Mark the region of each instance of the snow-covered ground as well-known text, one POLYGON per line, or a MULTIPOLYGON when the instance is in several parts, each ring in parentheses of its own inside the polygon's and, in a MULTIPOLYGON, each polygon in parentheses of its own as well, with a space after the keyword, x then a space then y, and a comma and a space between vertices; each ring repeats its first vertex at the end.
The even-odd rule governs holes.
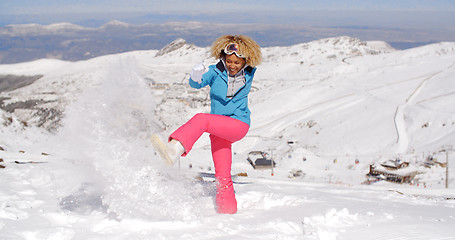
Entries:
POLYGON ((337 37, 286 47, 263 48, 264 63, 258 67, 249 101, 252 112, 252 122, 249 134, 234 146, 233 174, 246 173, 247 177, 234 176, 239 212, 234 215, 217 215, 214 208, 214 182, 208 173, 204 175, 203 181, 194 177, 200 172, 213 173, 208 136, 203 135, 190 154, 173 167, 166 167, 150 145, 149 137, 153 133, 169 134, 196 113, 209 111, 208 89, 192 90, 187 85, 188 74, 193 66, 203 60, 210 63, 208 48, 174 43, 178 48, 159 56, 156 50, 132 52, 106 56, 79 62, 67 62, 45 59, 32 62, 0 66, 0 75, 44 76, 32 84, 0 94, 0 113, 0 164, 6 167, 0 169, 0 239, 455 239, 455 191, 453 149, 455 138, 455 43, 440 43, 399 52, 380 42, 364 42, 348 37, 337 37), (364 184, 371 164, 377 165, 398 158, 410 165, 400 172, 419 172, 411 184, 398 184, 382 181, 368 185, 364 184), (250 151, 265 151, 273 157, 277 165, 273 170, 254 170, 246 160, 250 151), (447 156, 449 160, 449 188, 445 188, 447 156), (437 163, 425 168, 427 156, 432 156, 437 163))

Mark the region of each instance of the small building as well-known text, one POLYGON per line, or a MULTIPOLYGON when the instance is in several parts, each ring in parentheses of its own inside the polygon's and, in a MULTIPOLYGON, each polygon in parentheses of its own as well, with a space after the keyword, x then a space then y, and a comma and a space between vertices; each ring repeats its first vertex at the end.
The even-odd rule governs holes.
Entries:
POLYGON ((409 166, 409 162, 403 162, 398 158, 394 160, 388 160, 380 165, 389 170, 396 170, 407 167, 409 166))
POLYGON ((368 180, 368 182, 374 182, 378 181, 383 180, 391 182, 403 184, 404 183, 411 183, 419 172, 415 171, 404 173, 399 174, 397 173, 393 173, 384 168, 377 167, 373 164, 371 165, 370 166, 369 173, 367 174, 368 180))
POLYGON ((248 155, 247 161, 251 164, 254 169, 268 169, 273 168, 277 165, 276 164, 271 155, 263 151, 251 151, 248 155))

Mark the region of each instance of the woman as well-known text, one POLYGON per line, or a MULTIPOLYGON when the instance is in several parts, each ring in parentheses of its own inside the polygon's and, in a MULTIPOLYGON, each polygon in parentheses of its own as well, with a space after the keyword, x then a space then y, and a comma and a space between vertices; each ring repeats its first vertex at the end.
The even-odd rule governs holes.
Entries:
POLYGON ((232 36, 227 35, 217 38, 211 48, 211 56, 220 60, 216 65, 212 65, 207 68, 204 63, 198 64, 193 69, 189 81, 190 86, 197 89, 210 85, 211 114, 200 113, 196 115, 170 135, 167 145, 162 144, 155 134, 152 138, 155 147, 162 157, 172 164, 181 156, 186 156, 191 150, 193 145, 205 131, 210 134, 212 156, 215 168, 215 175, 217 187, 216 202, 218 213, 233 214, 237 212, 237 207, 231 175, 232 154, 231 149, 232 143, 241 140, 249 130, 250 122, 250 111, 248 107, 248 95, 250 91, 256 67, 262 61, 261 50, 257 43, 247 36, 241 35, 232 36))

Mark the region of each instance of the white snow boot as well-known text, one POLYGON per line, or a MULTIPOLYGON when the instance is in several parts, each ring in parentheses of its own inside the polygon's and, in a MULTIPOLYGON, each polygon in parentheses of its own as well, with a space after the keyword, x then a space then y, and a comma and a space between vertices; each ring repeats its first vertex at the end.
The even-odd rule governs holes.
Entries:
POLYGON ((174 139, 173 139, 169 142, 163 142, 158 135, 154 134, 151 138, 152 144, 154 148, 166 162, 167 165, 172 166, 176 163, 175 162, 179 160, 181 155, 186 152, 182 144, 178 141, 174 139))

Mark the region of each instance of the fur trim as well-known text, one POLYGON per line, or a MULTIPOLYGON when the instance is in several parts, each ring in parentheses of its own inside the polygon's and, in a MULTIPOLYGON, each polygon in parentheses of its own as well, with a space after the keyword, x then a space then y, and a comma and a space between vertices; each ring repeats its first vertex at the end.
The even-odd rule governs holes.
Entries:
POLYGON ((262 62, 262 55, 260 46, 253 40, 249 37, 244 35, 223 35, 214 41, 211 48, 211 56, 217 59, 221 59, 225 57, 224 48, 230 43, 237 43, 239 46, 240 53, 246 57, 246 63, 250 66, 255 67, 262 62))

